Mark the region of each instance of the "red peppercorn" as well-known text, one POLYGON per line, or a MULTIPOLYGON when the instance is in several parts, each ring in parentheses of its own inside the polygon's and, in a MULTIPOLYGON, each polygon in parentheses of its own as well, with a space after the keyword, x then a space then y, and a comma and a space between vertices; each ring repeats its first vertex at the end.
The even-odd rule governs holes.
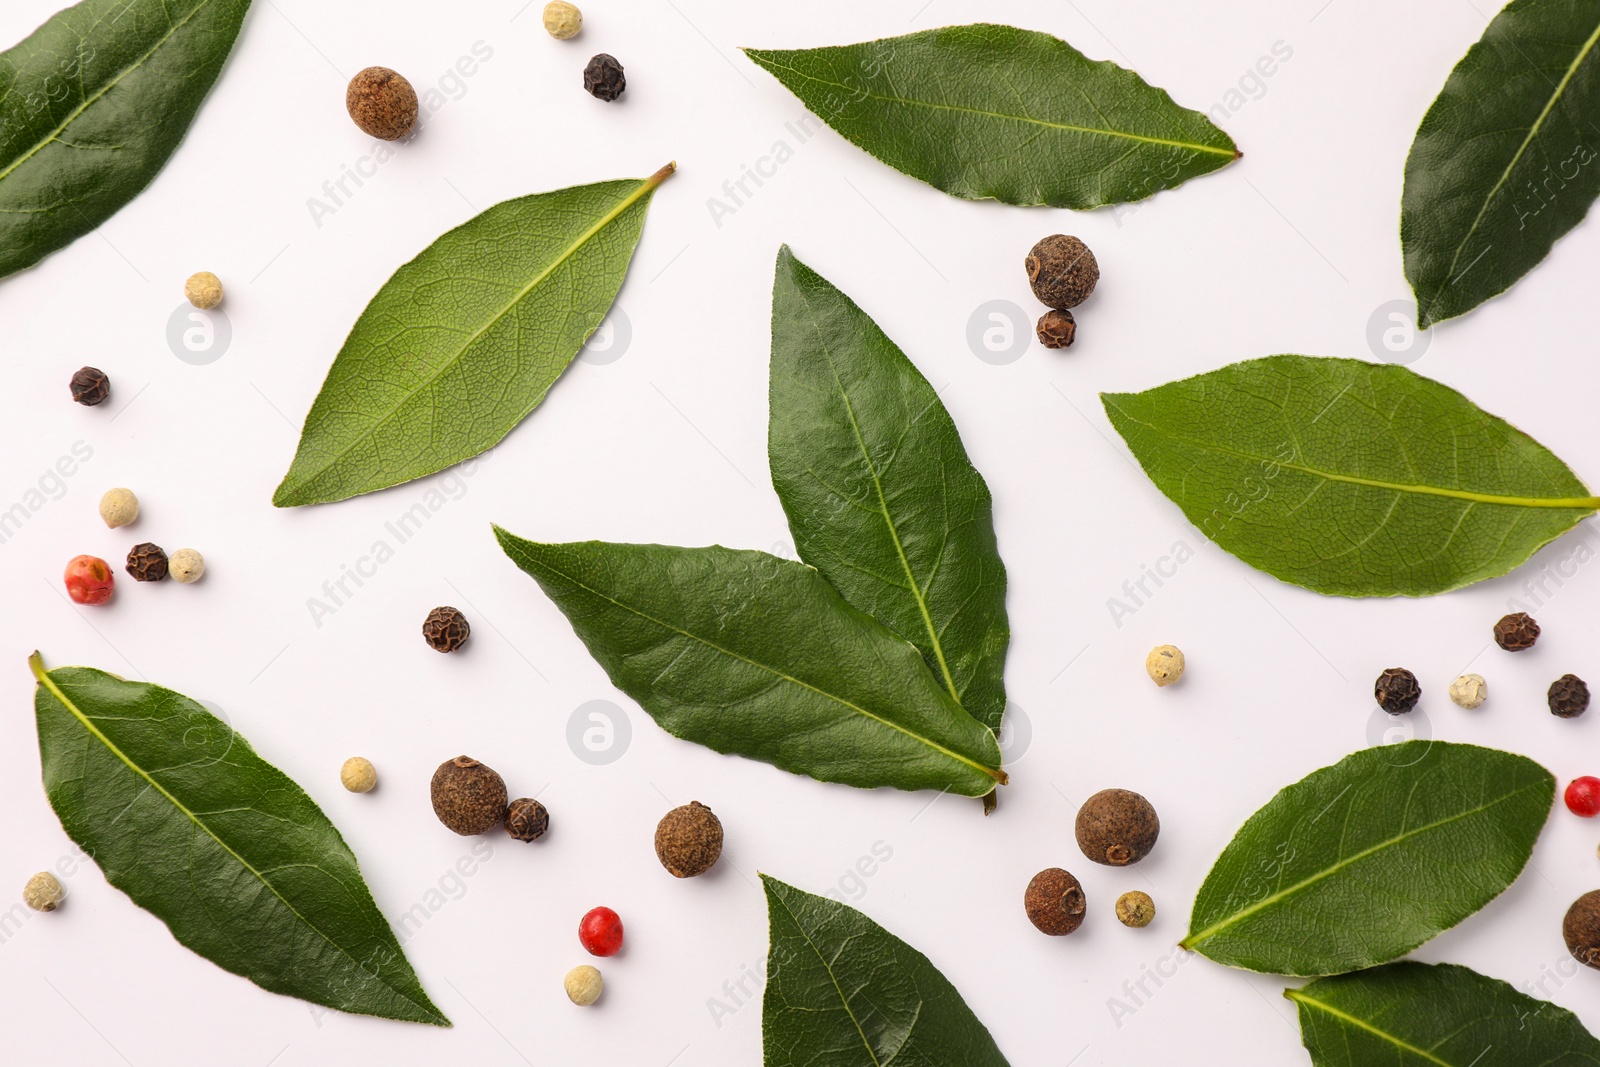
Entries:
POLYGON ((623 925, 617 913, 608 907, 596 907, 585 914, 580 922, 579 931, 580 944, 591 954, 600 957, 614 956, 621 948, 623 940, 623 925))
POLYGON ((1600 815, 1600 778, 1585 776, 1573 780, 1565 790, 1564 799, 1569 811, 1581 817, 1590 818, 1600 815))
POLYGON ((79 555, 70 560, 64 572, 64 580, 69 596, 74 603, 97 605, 103 604, 112 597, 115 579, 111 567, 102 559, 88 555, 79 555))

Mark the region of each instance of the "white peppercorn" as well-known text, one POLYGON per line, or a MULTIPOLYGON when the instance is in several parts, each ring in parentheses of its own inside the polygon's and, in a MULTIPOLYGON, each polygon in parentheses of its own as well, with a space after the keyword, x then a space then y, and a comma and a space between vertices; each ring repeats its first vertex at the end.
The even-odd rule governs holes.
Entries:
POLYGON ((543 24, 548 33, 557 40, 566 40, 577 36, 582 28, 582 12, 573 4, 564 0, 553 0, 545 6, 543 13, 543 24))
POLYGON ((219 306, 223 299, 223 289, 219 278, 211 272, 201 271, 190 276, 185 283, 185 297, 193 306, 202 310, 209 310, 219 306))
POLYGON ((356 793, 367 793, 377 786, 377 773, 373 764, 365 758, 357 756, 346 760, 342 766, 340 774, 341 782, 348 791, 356 793))
POLYGON ((570 1000, 576 1005, 585 1006, 593 1004, 601 995, 604 984, 601 974, 597 968, 589 965, 579 965, 568 972, 564 980, 565 990, 570 1000))
POLYGON ((1149 677, 1160 687, 1166 687, 1176 682, 1183 676, 1185 668, 1185 657, 1179 649, 1171 645, 1161 645, 1151 650, 1147 657, 1145 666, 1149 677))
POLYGON ((33 875, 26 884, 23 891, 23 898, 26 905, 36 911, 47 912, 55 910, 64 899, 65 891, 59 880, 51 872, 45 871, 33 875))
POLYGON ((114 488, 103 494, 99 507, 100 516, 109 528, 117 528, 131 524, 137 520, 139 513, 139 503, 137 497, 131 490, 124 488, 114 488))
POLYGON ((191 584, 200 580, 205 571, 205 562, 203 556, 197 551, 191 548, 182 548, 173 553, 169 560, 168 568, 170 577, 181 584, 191 584))
POLYGON ((1488 690, 1485 678, 1476 674, 1462 674, 1449 686, 1449 695, 1452 701, 1463 708, 1474 709, 1483 704, 1487 698, 1488 690))

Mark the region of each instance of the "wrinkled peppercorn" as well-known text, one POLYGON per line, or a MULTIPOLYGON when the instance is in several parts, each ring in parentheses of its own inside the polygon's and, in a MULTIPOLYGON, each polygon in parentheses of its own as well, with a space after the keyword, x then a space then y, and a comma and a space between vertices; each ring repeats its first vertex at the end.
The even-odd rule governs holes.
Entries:
POLYGON ((1075 320, 1069 311, 1053 309, 1046 312, 1038 321, 1036 327, 1036 336, 1040 343, 1049 349, 1061 349, 1070 347, 1075 338, 1075 320))
POLYGON ((520 798, 510 803, 505 819, 505 828, 508 834, 519 841, 531 842, 544 835, 548 831, 549 821, 547 809, 539 801, 529 798, 520 798))
POLYGON ((104 402, 110 396, 110 382, 106 374, 97 368, 86 366, 73 373, 69 385, 72 398, 75 402, 87 406, 96 406, 104 402))
POLYGON ((1518 652, 1533 647, 1541 632, 1540 628, 1536 621, 1526 613, 1519 612, 1503 616, 1495 625, 1493 630, 1495 642, 1506 651, 1518 652))
POLYGON ((1583 680, 1572 674, 1565 674, 1550 685, 1547 696, 1549 708, 1553 715, 1564 718, 1573 718, 1583 714, 1587 710, 1590 700, 1589 689, 1583 680))
POLYGON ((430 612, 423 623, 422 633, 429 646, 442 654, 457 651, 467 640, 470 635, 470 626, 464 614, 457 608, 450 606, 439 606, 430 612))
POLYGON ((129 552, 126 563, 126 570, 137 582, 152 582, 164 580, 168 575, 168 558, 163 549, 153 543, 145 542, 137 545, 129 552))
POLYGON ((1076 839, 1085 856, 1095 862, 1112 866, 1124 866, 1137 862, 1150 852, 1158 838, 1160 826, 1156 811, 1147 799, 1137 793, 1122 789, 1106 789, 1090 797, 1078 811, 1075 826, 1076 839))
POLYGON ((1418 681, 1412 672, 1403 668, 1390 668, 1383 671, 1375 682, 1374 695, 1379 706, 1391 715, 1398 715, 1412 711, 1420 701, 1421 691, 1418 681))
POLYGON ((611 54, 601 53, 591 58, 584 70, 583 78, 585 90, 598 99, 608 102, 614 101, 622 95, 626 88, 626 82, 623 66, 611 54))
POLYGON ((1039 872, 1030 881, 1025 892, 1025 910, 1028 918, 1040 932, 1053 936, 1062 936, 1074 932, 1082 923, 1086 912, 1086 901, 1079 881, 1067 871, 1059 868, 1049 868, 1039 872))
POLYGON ((1092 294, 1100 277, 1096 257, 1081 240, 1073 236, 1058 234, 1043 238, 1035 244, 1025 259, 1025 269, 1035 296, 1048 307, 1063 310, 1078 306, 1092 294))
POLYGON ((499 773, 469 757, 461 756, 446 761, 438 767, 431 781, 431 800, 434 811, 444 825, 459 835, 468 836, 484 833, 500 822, 507 813, 507 789, 499 773))

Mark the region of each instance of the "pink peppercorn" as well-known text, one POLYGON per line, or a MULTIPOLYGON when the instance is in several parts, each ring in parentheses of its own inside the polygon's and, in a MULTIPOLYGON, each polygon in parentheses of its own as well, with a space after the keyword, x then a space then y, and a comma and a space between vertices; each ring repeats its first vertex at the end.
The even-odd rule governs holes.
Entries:
POLYGON ((616 911, 606 907, 596 907, 585 914, 580 923, 579 930, 580 943, 590 954, 601 957, 613 956, 620 950, 623 940, 623 925, 616 911))
POLYGON ((75 603, 93 605, 105 604, 113 594, 115 578, 110 566, 102 559, 88 555, 79 555, 70 560, 64 572, 64 580, 70 599, 75 603))

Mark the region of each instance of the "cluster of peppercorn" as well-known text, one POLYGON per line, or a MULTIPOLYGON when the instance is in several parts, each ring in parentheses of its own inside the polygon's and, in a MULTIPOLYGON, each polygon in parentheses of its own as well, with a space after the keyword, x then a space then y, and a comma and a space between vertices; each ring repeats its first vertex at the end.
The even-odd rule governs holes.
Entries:
MULTIPOLYGON (((1161 827, 1154 807, 1142 795, 1125 789, 1106 789, 1091 796, 1079 810, 1075 824, 1075 838, 1086 859, 1106 866, 1125 867, 1146 857, 1156 842, 1161 827)), ((1025 891, 1024 904, 1027 917, 1038 930, 1053 937, 1067 935, 1078 929, 1087 914, 1086 898, 1079 880, 1065 869, 1052 867, 1041 871, 1031 879, 1025 891)), ((1114 909, 1118 920, 1128 927, 1141 928, 1150 924, 1155 915, 1154 901, 1143 891, 1129 891, 1118 897, 1114 909)))
POLYGON ((1076 236, 1057 234, 1043 238, 1034 245, 1025 259, 1025 269, 1035 296, 1050 309, 1037 321, 1036 336, 1045 347, 1055 349, 1067 348, 1074 342, 1076 327, 1071 309, 1083 303, 1093 292, 1099 279, 1099 269, 1094 253, 1076 236))

